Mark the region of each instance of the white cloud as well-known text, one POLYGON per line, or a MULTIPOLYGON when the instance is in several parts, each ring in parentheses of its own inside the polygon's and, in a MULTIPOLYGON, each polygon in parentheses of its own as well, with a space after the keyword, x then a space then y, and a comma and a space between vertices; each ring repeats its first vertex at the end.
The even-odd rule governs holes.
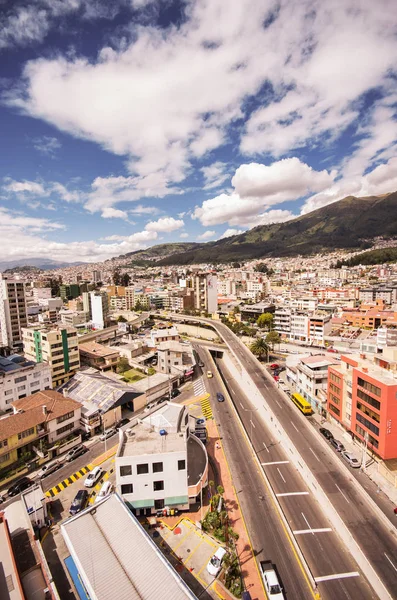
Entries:
POLYGON ((153 206, 144 206, 140 204, 136 206, 128 209, 128 213, 130 214, 139 215, 152 214, 156 214, 160 212, 158 208, 153 206))
POLYGON ((210 165, 203 167, 200 169, 203 174, 204 178, 204 190, 220 187, 228 178, 229 180, 229 175, 227 171, 228 165, 220 161, 218 161, 210 165))
POLYGON ((287 210, 273 209, 259 215, 257 220, 251 224, 251 228, 258 225, 265 225, 275 223, 279 223, 287 221, 292 219, 296 217, 292 212, 287 210))
POLYGON ((9 194, 13 194, 18 198, 23 200, 27 198, 36 197, 43 197, 55 196, 67 202, 79 202, 82 196, 79 192, 69 190, 62 184, 58 182, 36 182, 24 180, 25 181, 16 181, 9 178, 5 178, 5 184, 2 189, 9 194))
POLYGON ((24 193, 31 194, 33 197, 38 195, 43 196, 47 195, 43 187, 40 183, 29 181, 24 181, 18 182, 11 179, 5 179, 9 182, 2 188, 7 192, 10 192, 15 194, 24 193))
POLYGON ((181 238, 179 239, 186 239, 190 236, 189 235, 188 233, 181 233, 179 237, 181 238))
MULTIPOLYGON (((261 215, 266 208, 290 200, 295 200, 313 191, 318 191, 328 188, 334 180, 336 173, 324 171, 319 172, 314 170, 294 157, 275 162, 268 166, 253 163, 239 166, 232 180, 232 184, 235 189, 233 193, 220 195, 204 201, 201 206, 196 208, 192 216, 195 219, 199 219, 204 226, 211 226, 227 222, 232 226, 252 226, 258 223, 255 219, 261 215)), ((274 211, 281 215, 283 221, 292 214, 288 211, 274 211)))
POLYGON ((184 221, 175 219, 172 217, 163 217, 156 221, 152 221, 146 224, 145 229, 146 231, 167 232, 171 232, 184 227, 184 221))
POLYGON ((49 136, 41 136, 33 139, 33 146, 37 151, 46 156, 53 157, 55 156, 58 149, 61 148, 61 144, 57 138, 49 136))
POLYGON ((244 230, 241 230, 233 228, 229 228, 221 235, 219 239, 223 239, 237 235, 244 233, 244 230))
MULTIPOLYGON (((0 207, 0 228, 2 243, 5 243, 3 236, 6 237, 8 233, 16 232, 27 233, 57 230, 64 229, 64 225, 41 218, 29 217, 21 213, 14 211, 10 211, 6 208, 0 207)), ((6 252, 5 246, 2 251, 6 252)), ((10 241, 11 245, 15 244, 10 241)))
POLYGON ((216 231, 211 230, 207 230, 202 234, 197 236, 196 240, 207 240, 215 236, 216 235, 216 231))
POLYGON ((106 219, 111 218, 122 218, 120 219, 128 220, 128 214, 124 211, 117 209, 116 209, 109 207, 105 207, 102 212, 101 216, 106 219))

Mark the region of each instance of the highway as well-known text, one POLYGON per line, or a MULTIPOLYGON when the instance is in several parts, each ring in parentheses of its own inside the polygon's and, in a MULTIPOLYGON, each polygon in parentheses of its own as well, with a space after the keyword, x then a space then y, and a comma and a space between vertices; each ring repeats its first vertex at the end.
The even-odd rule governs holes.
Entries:
MULTIPOLYGON (((227 327, 222 324, 204 319, 213 326, 229 346, 250 376, 256 386, 327 495, 336 511, 343 520, 350 532, 392 597, 396 597, 397 583, 397 555, 396 530, 391 523, 388 527, 352 482, 353 477, 361 477, 366 479, 366 486, 370 486, 364 474, 353 474, 351 469, 345 466, 313 427, 307 418, 303 416, 291 402, 287 402, 276 387, 270 377, 263 372, 255 357, 227 327)), ((248 434, 255 430, 255 442, 257 451, 263 453, 258 444, 262 447, 268 458, 262 462, 272 462, 272 454, 271 439, 267 439, 265 425, 260 415, 253 412, 247 413, 237 402, 236 409, 245 416, 244 420, 249 423, 248 434), (269 452, 262 445, 268 446, 269 452)), ((278 471, 269 465, 264 467, 270 480, 275 484, 275 476, 279 477, 279 485, 285 485, 278 471)), ((291 504, 294 497, 290 497, 288 501, 284 500, 285 505, 291 504)), ((302 481, 299 477, 295 484, 300 485, 299 490, 302 486, 302 481)), ((317 527, 317 524, 309 522, 311 528, 317 527)), ((188 321, 196 319, 183 317, 188 321)), ((253 409, 252 405, 248 403, 249 408, 253 409)), ((376 485, 373 492, 376 496, 376 485)), ((284 467, 279 469, 282 474, 284 467)))

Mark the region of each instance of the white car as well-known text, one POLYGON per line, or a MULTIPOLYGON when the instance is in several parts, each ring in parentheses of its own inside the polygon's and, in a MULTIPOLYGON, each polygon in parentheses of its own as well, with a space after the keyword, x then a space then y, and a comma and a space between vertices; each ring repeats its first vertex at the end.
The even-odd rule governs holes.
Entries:
POLYGON ((107 440, 108 439, 117 433, 116 429, 115 428, 111 428, 106 430, 105 430, 101 436, 100 435, 100 440, 103 441, 107 440))
POLYGON ((102 476, 103 472, 102 468, 99 466, 97 466, 90 472, 84 482, 85 487, 93 487, 94 485, 99 479, 102 476))
POLYGON ((111 494, 113 490, 113 486, 111 482, 107 481, 103 483, 103 484, 95 499, 95 500, 94 504, 100 501, 107 496, 111 494))
POLYGON ((346 451, 342 451, 341 454, 343 457, 349 464, 352 468, 359 468, 361 467, 361 463, 358 459, 354 457, 354 455, 346 451))
POLYGON ((224 548, 220 547, 213 556, 212 556, 207 565, 207 570, 209 574, 215 577, 217 576, 221 569, 223 559, 226 553, 226 551, 224 548))

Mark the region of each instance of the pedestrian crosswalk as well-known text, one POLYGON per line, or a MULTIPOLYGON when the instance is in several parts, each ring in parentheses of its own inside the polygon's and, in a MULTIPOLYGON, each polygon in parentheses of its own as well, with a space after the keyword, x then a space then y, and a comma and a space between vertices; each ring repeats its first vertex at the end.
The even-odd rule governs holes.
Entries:
POLYGON ((207 394, 201 399, 201 406, 202 412, 205 418, 208 419, 214 418, 213 417, 212 411, 210 403, 209 399, 211 395, 207 394))
POLYGON ((200 396, 206 393, 206 389, 203 377, 200 377, 200 378, 194 381, 193 383, 194 395, 196 396, 200 396))

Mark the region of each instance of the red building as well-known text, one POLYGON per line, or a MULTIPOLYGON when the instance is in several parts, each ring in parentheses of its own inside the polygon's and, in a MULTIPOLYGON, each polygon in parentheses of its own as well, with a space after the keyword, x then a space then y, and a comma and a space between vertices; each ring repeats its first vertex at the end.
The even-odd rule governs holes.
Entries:
POLYGON ((397 347, 385 348, 383 355, 372 355, 367 357, 363 354, 354 356, 341 356, 341 365, 329 367, 328 380, 327 409, 330 416, 339 422, 356 437, 362 441, 367 438, 368 448, 384 460, 397 458, 397 347))

